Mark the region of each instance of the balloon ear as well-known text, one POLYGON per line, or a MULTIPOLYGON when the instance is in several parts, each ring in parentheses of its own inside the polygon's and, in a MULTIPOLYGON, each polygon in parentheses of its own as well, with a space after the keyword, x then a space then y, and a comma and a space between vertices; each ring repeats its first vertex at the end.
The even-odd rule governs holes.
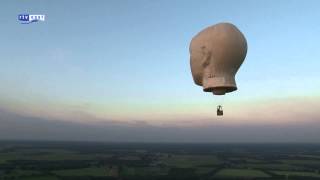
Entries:
POLYGON ((211 53, 206 47, 207 46, 202 46, 201 49, 202 54, 203 54, 201 62, 202 62, 202 66, 204 69, 210 65, 211 53))
POLYGON ((211 63, 212 59, 211 60, 212 56, 212 55, 211 51, 206 48, 206 46, 202 46, 201 48, 203 56, 202 57, 202 62, 201 60, 202 64, 203 72, 203 77, 202 77, 203 79, 214 78, 214 72, 211 71, 215 68, 211 67, 213 64, 211 63))

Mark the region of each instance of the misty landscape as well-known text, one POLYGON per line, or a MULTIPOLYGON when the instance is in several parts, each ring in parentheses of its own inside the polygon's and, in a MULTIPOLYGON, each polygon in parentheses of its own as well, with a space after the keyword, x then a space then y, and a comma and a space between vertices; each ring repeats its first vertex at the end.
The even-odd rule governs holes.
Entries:
POLYGON ((86 142, 30 141, 0 141, 0 179, 5 180, 101 180, 196 180, 219 179, 320 179, 320 145, 312 144, 270 144, 221 143, 217 144, 167 143, 108 143, 86 142))

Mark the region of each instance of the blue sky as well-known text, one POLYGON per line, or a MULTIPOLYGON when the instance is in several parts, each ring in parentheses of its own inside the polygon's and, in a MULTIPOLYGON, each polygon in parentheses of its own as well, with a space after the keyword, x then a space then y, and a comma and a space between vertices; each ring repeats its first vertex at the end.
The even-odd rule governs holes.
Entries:
MULTIPOLYGON (((320 83, 319 79, 320 51, 319 20, 320 14, 318 1, 235 1, 184 1, 180 0, 146 1, 142 0, 132 1, 37 1, 12 1, 2 2, 0 14, 1 29, 0 58, 0 108, 16 113, 39 117, 47 117, 79 122, 73 112, 82 113, 103 121, 104 119, 129 122, 133 119, 145 121, 152 124, 157 124, 169 121, 175 125, 186 119, 215 117, 215 106, 222 101, 210 94, 202 92, 202 88, 193 84, 189 62, 189 44, 192 37, 205 27, 221 22, 231 22, 241 30, 247 39, 248 51, 246 59, 236 76, 238 91, 227 95, 224 100, 226 112, 231 108, 230 124, 242 122, 243 118, 255 119, 248 115, 247 107, 255 108, 256 112, 268 110, 275 106, 285 110, 293 106, 299 110, 301 117, 315 116, 316 110, 310 112, 310 108, 315 109, 320 107, 318 102, 320 83), (22 13, 37 14, 46 14, 46 21, 25 25, 20 24, 17 19, 17 15, 22 13), (267 107, 259 107, 263 103, 267 107), (309 104, 301 108, 301 104, 309 104)), ((288 122, 290 112, 286 111, 282 122, 288 122)), ((279 117, 270 117, 274 123, 279 117)), ((89 121, 86 115, 83 121, 89 121)), ((271 122, 266 118, 265 123, 271 122)))

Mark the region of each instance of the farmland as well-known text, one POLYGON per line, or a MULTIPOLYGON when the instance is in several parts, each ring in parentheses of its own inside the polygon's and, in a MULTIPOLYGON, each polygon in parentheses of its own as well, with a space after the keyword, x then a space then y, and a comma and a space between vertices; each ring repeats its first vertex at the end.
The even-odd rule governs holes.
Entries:
POLYGON ((141 180, 145 179, 152 180, 190 179, 195 180, 218 179, 320 179, 320 145, 314 144, 187 144, 143 143, 104 143, 82 142, 49 142, 15 141, 2 141, 0 144, 0 180, 17 180, 21 179, 32 180, 69 180, 78 179, 95 180, 102 179, 141 180))

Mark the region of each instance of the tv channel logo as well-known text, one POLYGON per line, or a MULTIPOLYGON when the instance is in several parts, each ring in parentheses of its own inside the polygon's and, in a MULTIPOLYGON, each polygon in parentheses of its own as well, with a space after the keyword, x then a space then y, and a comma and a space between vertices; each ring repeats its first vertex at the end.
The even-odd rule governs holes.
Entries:
POLYGON ((29 24, 34 22, 45 21, 45 15, 40 15, 24 14, 20 14, 18 15, 18 19, 21 23, 22 24, 29 24))

